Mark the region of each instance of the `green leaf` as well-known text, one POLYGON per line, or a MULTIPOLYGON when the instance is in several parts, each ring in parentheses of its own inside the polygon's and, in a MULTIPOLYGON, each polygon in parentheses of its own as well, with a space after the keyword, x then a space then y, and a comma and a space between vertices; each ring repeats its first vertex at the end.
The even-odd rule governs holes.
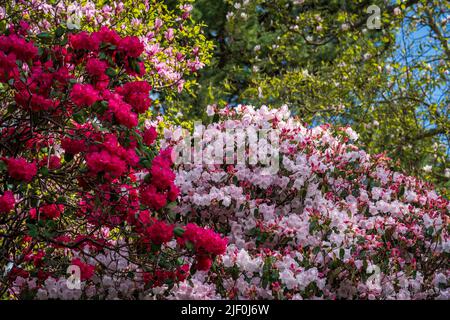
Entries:
POLYGON ((64 156, 64 160, 67 162, 71 162, 69 161, 73 160, 74 156, 73 154, 65 153, 64 156))
POLYGON ((74 120, 80 124, 83 124, 85 121, 84 112, 82 111, 79 112, 74 114, 73 115, 74 120))
POLYGON ((149 183, 151 181, 151 177, 152 177, 150 173, 146 175, 145 174, 144 181, 144 182, 149 183))
POLYGON ((34 238, 38 237, 39 233, 38 227, 36 225, 32 224, 27 224, 28 230, 27 234, 34 238))
POLYGON ((159 245, 152 243, 151 246, 151 250, 152 252, 156 252, 160 251, 161 247, 161 245, 159 245))
POLYGON ((37 37, 45 42, 49 42, 49 40, 51 40, 53 38, 51 34, 47 32, 43 32, 39 34, 38 33, 37 37))
POLYGON ((48 175, 49 171, 47 167, 45 166, 43 166, 39 171, 44 177, 48 175))
POLYGON ((176 227, 175 229, 174 227, 174 232, 175 236, 180 237, 184 234, 185 230, 184 229, 180 227, 176 227))
POLYGON ((140 164, 145 168, 151 168, 151 163, 153 163, 149 160, 145 158, 141 158, 140 160, 140 164))
POLYGON ((7 166, 5 162, 0 160, 0 171, 5 171, 7 170, 7 166))
POLYGON ((318 246, 316 247, 314 247, 313 252, 313 254, 317 255, 320 251, 320 247, 318 246))
POLYGON ((177 203, 178 202, 174 201, 169 203, 166 205, 166 208, 170 210, 174 209, 177 205, 177 203))
POLYGON ((41 39, 47 38, 51 38, 51 35, 47 32, 43 32, 41 33, 40 33, 36 36, 39 38, 43 38, 41 39))
POLYGON ((185 244, 187 249, 191 251, 195 250, 194 249, 194 246, 192 242, 188 241, 186 241, 185 244))
POLYGON ((58 38, 62 36, 65 32, 66 31, 62 26, 58 26, 55 31, 55 36, 58 38))
POLYGON ((110 77, 115 77, 117 74, 116 70, 112 68, 108 68, 107 70, 106 68, 106 74, 110 77))

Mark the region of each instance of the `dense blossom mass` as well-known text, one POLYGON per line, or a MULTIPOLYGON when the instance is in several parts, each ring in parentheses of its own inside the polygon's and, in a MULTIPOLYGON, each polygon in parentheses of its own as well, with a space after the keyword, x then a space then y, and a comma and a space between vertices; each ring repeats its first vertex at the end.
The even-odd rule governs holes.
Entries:
MULTIPOLYGON (((352 144, 359 136, 350 128, 334 129, 327 125, 310 128, 290 116, 287 107, 275 110, 241 105, 216 111, 212 106, 210 114, 216 113, 221 119, 203 129, 223 133, 224 144, 227 130, 270 128, 278 133, 280 168, 276 174, 267 174, 262 165, 200 164, 179 164, 176 181, 181 191, 180 203, 176 211, 187 221, 198 221, 216 228, 227 235, 229 242, 225 253, 209 276, 195 275, 196 281, 177 288, 188 298, 291 299, 421 299, 430 298, 449 299, 448 283, 449 273, 448 261, 450 249, 449 226, 450 202, 437 194, 429 184, 395 171, 390 160, 382 155, 370 155, 352 144)), ((178 145, 186 142, 181 128, 166 132, 166 145, 178 145)), ((203 141, 202 150, 207 150, 212 141, 203 141)))
POLYGON ((148 111, 152 103, 150 96, 152 85, 141 78, 147 71, 142 59, 144 45, 136 36, 121 36, 113 29, 104 26, 93 32, 73 31, 63 28, 53 34, 45 33, 35 34, 28 24, 23 21, 9 27, 0 37, 1 146, 0 153, 0 236, 2 276, 0 280, 0 295, 14 298, 61 299, 84 298, 145 298, 153 288, 182 281, 198 270, 207 271, 217 256, 225 252, 226 240, 212 230, 170 219, 171 209, 165 207, 177 199, 180 190, 176 187, 170 148, 158 151, 156 143, 157 129, 140 116, 148 111), (117 283, 120 289, 115 289, 109 286, 117 283))
MULTIPOLYGON (((14 15, 21 15, 30 26, 29 31, 37 34, 51 29, 56 26, 62 26, 70 30, 85 30, 78 34, 69 36, 75 49, 89 49, 98 44, 98 39, 90 38, 87 31, 94 31, 104 26, 108 27, 115 26, 119 32, 126 35, 119 43, 117 38, 111 34, 107 35, 110 44, 116 46, 118 52, 127 51, 130 57, 135 58, 142 56, 142 61, 138 63, 140 70, 135 71, 138 75, 145 66, 151 68, 147 74, 140 73, 155 86, 163 88, 168 87, 175 87, 175 92, 181 92, 184 86, 189 80, 189 76, 204 67, 207 56, 204 46, 205 40, 198 26, 190 19, 192 7, 189 0, 181 0, 176 8, 169 11, 163 3, 144 1, 61 1, 36 0, 32 1, 13 1, 5 8, 0 6, 0 11, 14 15)), ((88 59, 86 69, 91 76, 105 79, 106 62, 96 59, 88 59)), ((23 48, 21 55, 26 55, 33 49, 22 40, 17 39, 15 46, 23 48)))
POLYGON ((192 7, 187 0, 175 9, 180 14, 175 18, 158 4, 138 0, 134 11, 116 0, 102 6, 90 2, 10 1, 16 6, 0 7, 0 299, 398 299, 449 299, 449 221, 450 203, 428 183, 397 171, 393 162, 384 155, 369 155, 355 145, 358 135, 350 127, 338 128, 328 125, 310 127, 290 115, 287 107, 272 109, 240 105, 220 109, 210 105, 206 111, 212 118, 201 134, 193 137, 201 144, 192 148, 187 130, 169 123, 163 116, 154 117, 155 92, 168 91, 178 95, 191 74, 203 67, 204 52, 191 37, 187 35, 192 7), (236 154, 228 161, 209 163, 177 158, 180 147, 205 154, 218 152, 207 131, 226 144, 232 139, 232 151, 244 151, 244 162, 238 162, 236 154), (260 143, 275 162, 275 170, 267 170, 267 163, 248 161, 254 157, 255 143, 233 132, 269 131, 278 143, 260 143))

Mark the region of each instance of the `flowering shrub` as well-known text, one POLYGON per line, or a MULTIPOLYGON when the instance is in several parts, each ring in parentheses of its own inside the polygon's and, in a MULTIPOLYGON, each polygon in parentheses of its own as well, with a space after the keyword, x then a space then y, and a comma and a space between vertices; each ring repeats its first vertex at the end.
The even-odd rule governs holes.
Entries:
POLYGON ((105 26, 94 32, 59 29, 53 33, 35 34, 24 21, 9 27, 0 37, 0 91, 1 97, 0 120, 0 267, 0 296, 19 298, 133 298, 154 295, 153 288, 165 285, 170 288, 198 270, 208 270, 216 256, 225 252, 226 240, 212 231, 190 224, 186 227, 170 218, 171 209, 167 205, 174 202, 178 196, 169 149, 158 151, 155 141, 158 132, 143 117, 153 101, 149 96, 152 85, 141 78, 146 74, 143 59, 145 45, 136 36, 122 36, 105 26), (120 292, 112 287, 118 283, 120 292))
MULTIPOLYGON (((27 1, 18 0, 11 1, 0 8, 0 19, 10 20, 23 20, 30 24, 30 32, 47 36, 50 31, 62 32, 63 28, 71 30, 82 30, 90 32, 97 30, 102 26, 116 26, 118 33, 126 37, 121 43, 121 47, 139 49, 133 53, 127 52, 136 57, 142 55, 142 62, 149 72, 142 75, 152 86, 157 91, 170 95, 177 92, 171 88, 175 87, 180 93, 186 83, 189 88, 193 83, 188 77, 201 69, 209 59, 209 51, 212 47, 211 43, 206 40, 202 32, 201 26, 190 19, 192 7, 191 0, 177 1, 177 6, 169 9, 163 1, 134 0, 116 1, 59 1, 39 0, 27 1)), ((93 60, 85 66, 90 74, 97 72, 100 76, 104 76, 102 69, 105 65, 93 60)), ((89 47, 90 43, 84 41, 86 36, 79 36, 75 45, 89 47)))
MULTIPOLYGON (((229 242, 225 254, 214 264, 207 276, 196 274, 192 283, 181 283, 171 292, 177 298, 299 299, 401 299, 450 298, 449 283, 450 270, 448 266, 450 248, 449 229, 450 202, 437 194, 430 184, 394 171, 391 161, 382 155, 370 156, 351 143, 359 136, 349 128, 334 129, 327 125, 310 128, 290 116, 286 106, 277 110, 258 109, 240 105, 235 108, 219 110, 210 107, 208 112, 221 120, 213 122, 206 129, 224 133, 230 129, 272 129, 278 134, 280 167, 277 173, 267 174, 260 164, 225 164, 179 163, 176 182, 181 191, 180 203, 176 211, 181 220, 213 227, 228 236, 229 242)), ((166 147, 185 143, 183 131, 175 128, 166 132, 166 147)), ((207 150, 212 144, 206 140, 200 149, 207 150)))
MULTIPOLYGON (((229 129, 272 131, 279 140, 277 144, 265 144, 266 152, 277 156, 277 170, 268 171, 264 163, 204 163, 174 162, 175 151, 186 142, 183 130, 169 126, 158 148, 158 122, 149 119, 154 89, 183 89, 185 77, 201 68, 207 53, 198 47, 203 37, 194 38, 187 30, 199 30, 189 25, 190 1, 182 1, 175 13, 158 4, 105 1, 90 2, 12 1, 0 10, 0 297, 20 299, 286 299, 449 299, 449 201, 438 194, 430 184, 395 171, 391 161, 383 155, 370 156, 351 143, 359 137, 351 128, 333 128, 328 125, 310 128, 290 116, 286 106, 278 110, 258 109, 241 105, 220 110, 211 105, 207 111, 215 120, 207 127, 225 135, 219 139, 229 140, 229 129)), ((209 139, 200 141, 205 155, 216 151, 209 139)), ((244 144, 247 158, 254 157, 251 142, 244 144)))

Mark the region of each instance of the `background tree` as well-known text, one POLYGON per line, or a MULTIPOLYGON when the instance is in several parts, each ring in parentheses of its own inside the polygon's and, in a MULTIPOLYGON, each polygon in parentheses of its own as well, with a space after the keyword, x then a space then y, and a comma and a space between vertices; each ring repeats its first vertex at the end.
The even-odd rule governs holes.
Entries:
POLYGON ((447 21, 450 7, 446 1, 340 1, 295 1, 289 0, 269 1, 265 0, 243 1, 216 0, 210 1, 197 0, 194 7, 193 17, 206 23, 206 36, 215 42, 215 51, 210 65, 201 71, 195 97, 181 96, 177 106, 182 105, 186 117, 203 118, 206 105, 216 103, 220 105, 243 103, 276 107, 286 103, 295 114, 311 124, 327 122, 352 125, 361 135, 360 143, 373 153, 384 152, 396 160, 401 169, 431 179, 445 189, 449 187, 448 120, 448 69, 449 59, 447 21), (373 25, 376 11, 367 11, 373 4, 380 10, 380 29, 373 25))

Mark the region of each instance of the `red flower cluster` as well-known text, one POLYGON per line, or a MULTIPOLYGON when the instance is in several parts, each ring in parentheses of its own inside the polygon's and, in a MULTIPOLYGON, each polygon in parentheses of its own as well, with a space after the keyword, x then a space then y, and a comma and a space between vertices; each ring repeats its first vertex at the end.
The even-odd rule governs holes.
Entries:
POLYGON ((103 151, 90 153, 86 155, 87 166, 92 173, 97 174, 102 172, 106 172, 112 177, 118 177, 122 175, 126 170, 126 162, 115 155, 110 153, 105 150, 101 150, 103 151))
POLYGON ((86 106, 88 107, 92 106, 95 102, 99 101, 100 99, 99 93, 89 84, 75 84, 72 89, 70 96, 72 100, 78 107, 82 107, 86 106))
POLYGON ((8 80, 16 77, 18 73, 18 70, 16 62, 16 58, 15 54, 11 53, 7 54, 3 51, 0 51, 0 82, 7 82, 8 80))
POLYGON ((142 186, 140 190, 140 196, 141 202, 155 210, 159 210, 166 205, 167 201, 175 201, 179 193, 179 189, 174 183, 175 179, 175 175, 171 169, 173 163, 170 156, 171 154, 171 148, 163 151, 153 159, 150 171, 151 178, 150 183, 142 186))
POLYGON ((145 74, 145 68, 139 58, 144 49, 143 45, 137 37, 128 37, 122 38, 113 30, 103 27, 97 32, 90 34, 83 32, 69 35, 69 43, 74 51, 71 60, 76 63, 86 58, 86 70, 91 77, 93 84, 76 84, 72 89, 70 96, 73 102, 79 107, 85 106, 90 107, 97 101, 102 100, 108 103, 107 112, 102 115, 101 119, 120 124, 130 129, 138 125, 138 118, 136 113, 144 113, 150 106, 152 101, 149 96, 151 86, 145 81, 128 82, 115 88, 114 92, 107 89, 109 82, 108 69, 114 74, 118 66, 123 65, 128 75, 145 74), (103 59, 105 54, 109 55, 110 59, 103 59), (137 73, 135 69, 140 69, 137 73))
POLYGON ((39 213, 39 218, 45 220, 49 219, 50 220, 59 218, 60 216, 64 211, 64 205, 60 204, 49 204, 41 206, 38 210, 36 208, 32 208, 30 211, 30 216, 33 220, 38 218, 38 211, 39 213))
POLYGON ((143 274, 143 278, 146 284, 150 283, 152 287, 161 286, 169 281, 171 282, 178 281, 184 281, 189 274, 189 265, 185 264, 178 268, 174 271, 170 271, 164 270, 159 269, 152 273, 147 272, 143 274))
POLYGON ((173 233, 174 228, 173 225, 169 225, 164 222, 160 221, 156 221, 148 227, 146 229, 146 234, 153 244, 160 245, 168 242, 172 239, 173 239, 174 234, 173 233))
POLYGON ((143 139, 144 143, 148 146, 152 145, 155 142, 157 135, 156 129, 153 127, 149 127, 151 128, 147 128, 144 130, 143 139))
POLYGON ((212 264, 213 258, 218 255, 224 254, 226 249, 227 240, 212 230, 203 228, 191 223, 189 223, 185 228, 183 235, 177 239, 178 243, 183 247, 187 247, 189 242, 195 251, 197 258, 195 266, 197 270, 209 270, 212 264))
POLYGON ((74 258, 73 260, 72 258, 71 264, 79 267, 80 269, 80 280, 83 281, 90 279, 94 275, 95 267, 95 266, 87 264, 83 262, 78 258, 74 258))
POLYGON ((5 191, 3 195, 1 196, 0 197, 0 213, 8 213, 12 210, 14 209, 15 203, 14 194, 10 191, 5 191))
MULTIPOLYGON (((12 80, 12 86, 16 89, 15 98, 16 103, 21 107, 27 110, 37 111, 48 110, 53 110, 57 108, 60 102, 58 99, 50 96, 50 92, 55 89, 63 87, 68 83, 69 77, 68 71, 66 67, 62 67, 56 70, 54 62, 50 60, 44 62, 38 61, 38 48, 31 42, 27 42, 22 36, 13 33, 6 36, 0 36, 0 81, 5 83, 12 80), (26 80, 20 76, 20 71, 25 68, 29 69, 26 80)), ((54 52, 60 52, 64 51, 61 47, 55 46, 54 52)))
POLYGON ((84 140, 73 139, 66 137, 62 139, 61 144, 62 148, 64 149, 67 154, 75 155, 85 150, 86 146, 84 140))
POLYGON ((106 80, 107 78, 105 72, 108 67, 108 64, 104 61, 100 60, 96 58, 89 58, 87 61, 86 66, 86 70, 91 76, 97 78, 94 80, 97 80, 106 76, 106 80))
POLYGON ((69 34, 69 41, 70 47, 74 49, 75 50, 85 50, 98 49, 99 45, 99 43, 93 36, 88 33, 84 31, 81 32, 77 34, 69 34))
POLYGON ((186 242, 190 242, 194 247, 195 250, 198 255, 212 255, 214 256, 223 254, 226 250, 227 240, 216 233, 213 230, 200 227, 193 223, 189 223, 185 228, 185 232, 183 233, 182 237, 178 238, 179 245, 185 246, 186 242))
MULTIPOLYGON (((152 102, 150 97, 151 85, 144 81, 137 81, 135 75, 141 75, 146 71, 140 56, 145 48, 137 37, 122 37, 115 31, 105 27, 94 33, 81 32, 74 34, 63 28, 68 37, 50 33, 52 40, 45 36, 35 38, 36 43, 26 40, 30 34, 22 27, 20 32, 9 31, 8 35, 0 36, 0 80, 3 84, 2 98, 12 114, 2 124, 0 139, 0 159, 6 166, 7 174, 0 175, 0 185, 9 187, 0 191, 0 213, 10 213, 14 208, 18 212, 29 213, 28 220, 18 216, 13 245, 23 248, 24 267, 39 267, 38 281, 44 281, 50 276, 57 277, 66 270, 54 271, 75 254, 81 257, 72 259, 72 264, 80 267, 82 280, 90 279, 94 275, 95 267, 84 262, 83 256, 87 251, 94 252, 112 250, 120 251, 119 240, 138 237, 127 245, 131 256, 142 257, 141 251, 150 245, 164 245, 175 239, 174 225, 154 216, 161 216, 165 205, 176 200, 180 190, 176 187, 170 148, 155 155, 157 133, 155 127, 145 128, 138 116, 148 110, 152 102), (38 250, 47 246, 56 250, 38 250), (22 199, 16 204, 15 197, 22 199), (23 182, 34 182, 24 186, 23 182), (49 261, 58 262, 50 266, 49 261), (33 224, 40 226, 34 229, 33 224), (64 214, 65 219, 59 219, 64 214)), ((180 254, 171 255, 168 269, 155 269, 150 278, 153 284, 185 280, 189 273, 189 265, 180 266, 178 259, 184 255, 197 257, 197 270, 208 270, 215 255, 223 252, 221 245, 227 243, 210 230, 189 226, 178 247, 180 254), (187 240, 195 247, 195 253, 186 246, 187 240)), ((23 273, 18 269, 10 272, 11 280, 23 273)), ((0 215, 0 224, 14 216, 0 215)), ((141 265, 153 265, 146 260, 141 265)), ((161 251, 170 249, 162 246, 161 251)))
POLYGON ((99 51, 101 46, 110 45, 109 50, 114 51, 116 50, 115 54, 121 54, 125 57, 137 58, 144 52, 144 46, 141 42, 138 37, 133 36, 129 36, 122 38, 117 34, 117 32, 106 27, 102 27, 99 31, 90 34, 84 31, 77 34, 69 34, 69 43, 72 48, 76 50, 99 51))
POLYGON ((127 149, 121 146, 116 136, 112 134, 109 134, 102 137, 104 139, 103 143, 90 146, 89 151, 86 156, 87 167, 92 174, 96 175, 100 173, 104 173, 106 179, 110 180, 110 179, 122 176, 127 170, 128 166, 136 166, 139 160, 133 147, 127 149))
POLYGON ((12 178, 19 181, 30 182, 37 173, 37 167, 35 162, 31 163, 27 162, 27 160, 23 158, 7 158, 8 173, 12 178))
POLYGON ((89 34, 83 31, 77 34, 73 34, 69 35, 69 44, 75 51, 90 51, 97 54, 101 50, 110 52, 114 63, 123 62, 128 73, 132 75, 143 75, 145 71, 142 61, 137 60, 144 50, 144 46, 137 36, 129 36, 122 38, 117 33, 117 32, 106 27, 102 27, 99 31, 89 34), (139 70, 135 70, 131 65, 139 66, 139 70))
POLYGON ((152 166, 150 172, 152 176, 152 184, 156 186, 158 189, 163 190, 168 189, 172 186, 175 179, 175 175, 170 168, 172 164, 166 157, 159 155, 153 159, 152 166))
POLYGON ((207 255, 198 255, 197 258, 196 264, 195 266, 197 270, 202 271, 207 271, 211 268, 213 260, 207 255))
POLYGON ((147 82, 143 81, 137 81, 135 82, 129 82, 125 84, 121 87, 116 88, 116 92, 120 94, 123 98, 125 102, 126 102, 132 106, 134 111, 138 113, 143 113, 148 110, 152 102, 149 96, 150 92, 152 88, 147 82))
POLYGON ((141 55, 144 50, 144 46, 140 40, 137 37, 133 36, 128 36, 122 39, 121 39, 119 44, 118 45, 118 50, 123 52, 125 56, 134 57, 132 58, 137 58, 141 55))
POLYGON ((47 167, 51 170, 55 170, 60 168, 61 166, 61 160, 58 156, 54 155, 51 155, 49 159, 46 155, 39 163, 39 166, 42 167, 46 166, 47 167))
POLYGON ((132 106, 124 101, 122 99, 118 94, 114 94, 109 92, 104 92, 104 97, 107 99, 109 108, 107 114, 106 119, 111 121, 114 119, 117 123, 122 125, 130 129, 138 125, 138 119, 136 114, 132 110, 132 106))
POLYGON ((30 42, 28 42, 23 38, 18 35, 11 33, 10 35, 4 36, 0 36, 0 50, 4 52, 5 56, 10 54, 15 55, 15 58, 24 61, 33 60, 37 57, 38 53, 38 49, 30 42))
POLYGON ((164 207, 167 203, 167 197, 164 193, 158 192, 155 186, 150 184, 151 185, 144 185, 140 190, 140 199, 143 204, 146 205, 155 210, 158 210, 164 207))

